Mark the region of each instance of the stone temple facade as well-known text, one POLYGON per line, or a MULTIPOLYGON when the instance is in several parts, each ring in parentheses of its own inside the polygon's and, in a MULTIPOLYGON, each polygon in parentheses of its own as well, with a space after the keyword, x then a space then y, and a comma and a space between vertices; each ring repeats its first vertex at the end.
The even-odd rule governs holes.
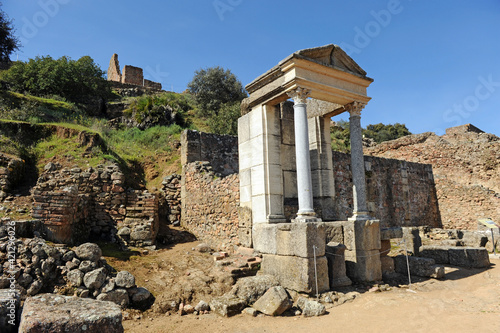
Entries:
POLYGON ((122 72, 120 72, 119 64, 118 59, 117 53, 113 54, 108 68, 107 77, 108 81, 118 82, 123 84, 127 84, 146 87, 156 90, 161 90, 162 88, 161 83, 156 82, 145 79, 144 80, 143 69, 138 67, 127 65, 124 66, 122 72))
MULTIPOLYGON (((349 277, 357 281, 375 281, 383 279, 379 251, 381 247, 380 222, 369 215, 367 200, 361 126, 360 122, 362 110, 371 98, 367 96, 366 89, 374 81, 337 44, 297 51, 246 86, 250 96, 242 102, 242 116, 238 122, 240 192, 240 220, 245 218, 246 232, 239 237, 242 244, 253 247, 263 254, 262 269, 264 273, 275 275, 283 286, 302 292, 321 292, 329 290, 330 274, 325 250, 328 241, 336 240, 345 245, 345 265, 349 277), (335 221, 334 204, 335 192, 331 143, 329 131, 330 117, 349 111, 351 134, 351 166, 353 186, 353 215, 346 221, 335 221), (295 204, 297 208, 292 219, 288 217, 295 204), (341 239, 327 236, 336 234, 340 229, 341 239)), ((344 282, 348 280, 341 276, 335 276, 335 280, 344 282)), ((329 244, 330 248, 334 248, 336 244, 329 244)))

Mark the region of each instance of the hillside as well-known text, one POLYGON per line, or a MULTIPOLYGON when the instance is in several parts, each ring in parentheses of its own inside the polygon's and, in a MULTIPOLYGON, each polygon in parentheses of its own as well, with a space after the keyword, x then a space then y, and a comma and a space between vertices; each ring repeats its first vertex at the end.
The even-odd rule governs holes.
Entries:
POLYGON ((448 129, 445 135, 439 136, 430 132, 406 136, 395 140, 384 142, 374 147, 365 148, 365 154, 380 157, 406 160, 413 162, 432 164, 443 228, 456 228, 473 230, 477 228, 477 219, 486 217, 500 222, 500 138, 494 135, 486 133, 468 124, 448 129))

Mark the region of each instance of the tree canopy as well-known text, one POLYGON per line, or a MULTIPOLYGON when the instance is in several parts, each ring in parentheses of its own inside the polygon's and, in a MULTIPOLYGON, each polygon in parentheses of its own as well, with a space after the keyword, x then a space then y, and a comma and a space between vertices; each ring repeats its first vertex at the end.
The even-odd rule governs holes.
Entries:
MULTIPOLYGON (((371 138, 377 143, 396 139, 408 135, 413 134, 407 129, 405 124, 396 123, 395 125, 389 124, 388 125, 380 123, 374 125, 370 124, 366 128, 362 129, 363 136, 366 138, 371 138)), ((332 149, 337 151, 346 152, 350 152, 350 129, 349 122, 344 120, 336 121, 336 124, 330 128, 330 130, 332 141, 332 149)))
POLYGON ((188 85, 189 92, 193 95, 198 108, 198 113, 200 116, 207 117, 210 129, 213 133, 224 134, 237 135, 237 120, 240 115, 240 103, 247 95, 241 83, 237 78, 230 70, 219 67, 212 67, 210 68, 197 70, 192 80, 188 85))
POLYGON ((209 112, 217 114, 221 108, 223 104, 235 102, 239 102, 247 96, 242 84, 232 72, 228 69, 224 69, 220 67, 212 67, 210 68, 197 70, 192 80, 188 85, 189 91, 194 95, 196 103, 197 103, 203 112, 209 112))
POLYGON ((33 95, 42 97, 55 95, 60 96, 70 101, 79 103, 90 97, 101 97, 106 98, 111 92, 108 82, 104 78, 104 73, 94 61, 91 57, 87 56, 82 57, 76 61, 64 56, 56 60, 49 56, 44 56, 31 59, 27 62, 17 61, 6 71, 2 73, 2 79, 9 84, 11 90, 22 93, 27 93, 33 95))
MULTIPOLYGON (((14 35, 14 30, 12 22, 4 12, 0 9, 0 64, 10 63, 10 55, 16 50, 20 48, 20 43, 18 39, 14 35)), ((2 3, 0 1, 0 8, 2 3)))
POLYGON ((373 125, 368 125, 363 131, 363 135, 370 138, 374 139, 378 143, 385 141, 393 140, 403 136, 410 135, 411 133, 404 124, 397 123, 393 125, 391 124, 387 125, 380 123, 373 125))

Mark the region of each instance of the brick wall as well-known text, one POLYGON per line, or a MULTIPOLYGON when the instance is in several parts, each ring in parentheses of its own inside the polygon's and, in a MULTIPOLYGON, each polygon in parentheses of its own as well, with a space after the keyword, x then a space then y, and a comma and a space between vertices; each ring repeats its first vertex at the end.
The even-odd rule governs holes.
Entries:
POLYGON ((209 162, 194 162, 183 165, 182 188, 182 217, 181 222, 182 226, 186 228, 200 240, 209 244, 213 247, 218 249, 232 251, 232 246, 239 244, 238 233, 239 182, 238 174, 234 173, 223 177, 218 177, 211 167, 209 162))
POLYGON ((154 244, 158 226, 158 200, 156 196, 146 191, 126 191, 124 187, 125 178, 117 165, 102 165, 82 171, 79 167, 70 168, 61 168, 59 164, 48 163, 32 191, 33 199, 33 218, 41 220, 45 227, 48 239, 52 241, 66 243, 80 243, 89 239, 102 239, 112 241, 122 240, 126 245, 147 246, 154 244), (124 226, 128 229, 121 230, 124 226))

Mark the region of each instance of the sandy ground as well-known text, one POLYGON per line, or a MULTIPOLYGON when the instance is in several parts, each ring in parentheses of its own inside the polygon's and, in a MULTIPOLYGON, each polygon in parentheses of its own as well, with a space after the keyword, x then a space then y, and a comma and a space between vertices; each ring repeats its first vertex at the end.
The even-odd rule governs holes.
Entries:
MULTIPOLYGON (((125 332, 185 332, 287 332, 423 332, 500 332, 500 259, 491 257, 492 265, 490 269, 467 269, 450 267, 446 268, 446 278, 440 281, 432 279, 412 284, 413 293, 403 288, 394 288, 389 291, 362 294, 353 301, 339 306, 327 308, 327 314, 321 317, 307 318, 301 316, 291 317, 269 317, 261 315, 255 318, 243 314, 229 318, 223 318, 213 314, 196 316, 192 315, 181 316, 174 314, 169 316, 161 314, 145 313, 140 320, 133 319, 124 321, 125 332)), ((185 248, 191 246, 186 243, 185 248)))

